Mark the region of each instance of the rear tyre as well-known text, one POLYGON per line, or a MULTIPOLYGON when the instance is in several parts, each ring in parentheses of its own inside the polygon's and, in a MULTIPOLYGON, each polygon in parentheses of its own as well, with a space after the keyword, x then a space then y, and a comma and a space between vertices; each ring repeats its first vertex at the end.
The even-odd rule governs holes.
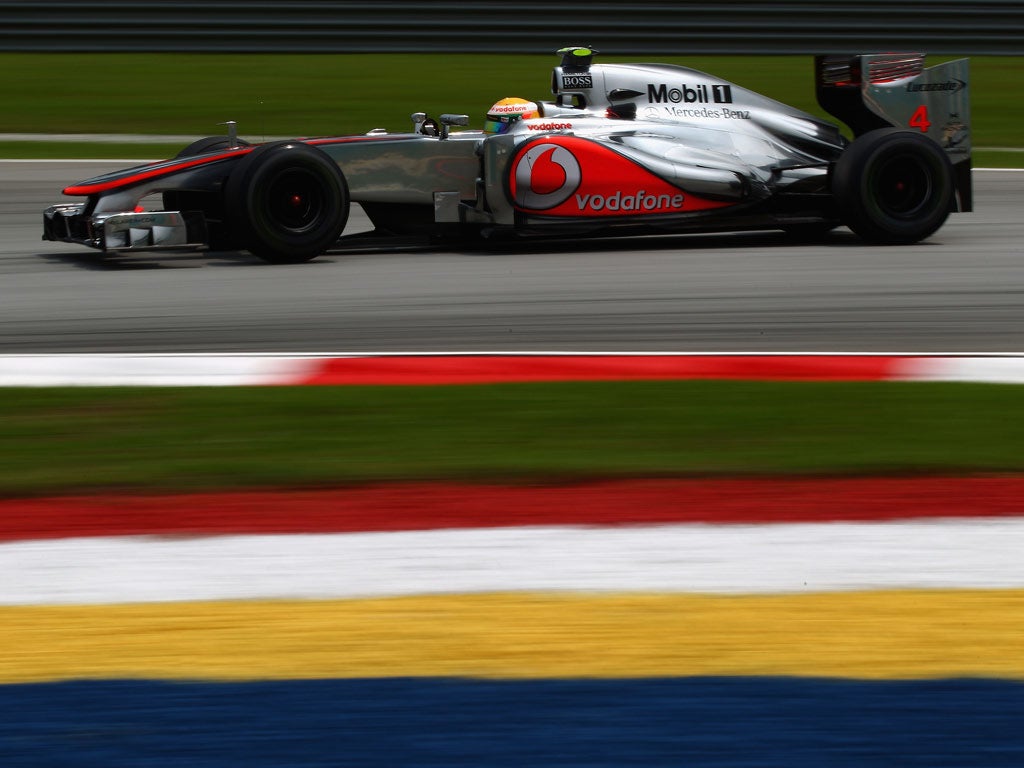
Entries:
POLYGON ((856 139, 839 158, 833 171, 832 189, 844 223, 866 241, 881 244, 908 244, 918 242, 935 232, 945 221, 954 204, 954 188, 952 167, 945 152, 933 141, 920 134, 895 128, 887 128, 869 132, 856 139))
POLYGON ((239 244, 263 260, 273 263, 297 263, 311 260, 338 241, 347 221, 350 201, 346 182, 337 164, 321 150, 299 142, 284 141, 259 146, 239 162, 229 177, 225 191, 226 212, 234 238, 239 244))

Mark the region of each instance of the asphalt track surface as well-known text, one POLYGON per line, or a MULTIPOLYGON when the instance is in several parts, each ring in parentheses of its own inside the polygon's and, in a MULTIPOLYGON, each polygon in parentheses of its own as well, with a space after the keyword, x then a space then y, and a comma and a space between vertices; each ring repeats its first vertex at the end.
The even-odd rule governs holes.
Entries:
MULTIPOLYGON (((780 233, 740 233, 541 243, 487 250, 391 249, 328 255, 304 265, 271 266, 243 253, 155 253, 105 260, 99 253, 78 246, 40 241, 42 209, 60 200, 63 186, 130 162, 0 162, 0 353, 312 352, 563 351, 1007 353, 1024 350, 1024 172, 975 171, 976 213, 956 215, 928 242, 908 247, 868 247, 843 228, 818 245, 795 244, 780 233)), ((348 232, 368 226, 360 212, 355 211, 348 232)))

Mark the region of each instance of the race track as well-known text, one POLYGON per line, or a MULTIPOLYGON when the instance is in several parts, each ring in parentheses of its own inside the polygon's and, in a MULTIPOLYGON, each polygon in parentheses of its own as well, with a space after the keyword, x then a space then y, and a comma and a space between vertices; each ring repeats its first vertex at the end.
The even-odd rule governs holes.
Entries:
MULTIPOLYGON (((599 242, 534 244, 520 250, 458 251, 423 249, 329 255, 302 266, 269 266, 243 253, 148 254, 104 262, 99 253, 81 247, 40 241, 42 208, 61 199, 62 186, 129 163, 0 161, 0 347, 2 353, 79 352, 652 351, 1018 352, 1024 345, 1024 172, 975 171, 976 213, 954 216, 929 242, 909 247, 867 247, 843 228, 822 245, 796 245, 779 232, 642 238, 599 242)), ((350 223, 350 231, 367 225, 358 213, 350 223)))

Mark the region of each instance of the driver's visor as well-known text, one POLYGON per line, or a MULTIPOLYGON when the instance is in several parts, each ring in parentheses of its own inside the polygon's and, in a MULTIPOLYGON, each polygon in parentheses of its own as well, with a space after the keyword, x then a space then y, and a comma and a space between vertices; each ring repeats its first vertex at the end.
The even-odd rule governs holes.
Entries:
POLYGON ((522 116, 518 114, 502 115, 497 116, 488 114, 484 126, 484 132, 492 134, 502 134, 508 131, 514 122, 519 120, 522 116))

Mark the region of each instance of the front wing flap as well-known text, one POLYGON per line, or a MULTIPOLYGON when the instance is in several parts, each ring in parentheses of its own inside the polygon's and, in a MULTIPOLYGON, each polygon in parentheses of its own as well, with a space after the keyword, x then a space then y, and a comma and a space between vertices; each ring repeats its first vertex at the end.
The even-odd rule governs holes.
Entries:
POLYGON ((149 249, 195 248, 207 244, 207 226, 202 212, 152 211, 87 214, 87 203, 56 204, 43 211, 43 240, 81 244, 107 252, 149 249))

